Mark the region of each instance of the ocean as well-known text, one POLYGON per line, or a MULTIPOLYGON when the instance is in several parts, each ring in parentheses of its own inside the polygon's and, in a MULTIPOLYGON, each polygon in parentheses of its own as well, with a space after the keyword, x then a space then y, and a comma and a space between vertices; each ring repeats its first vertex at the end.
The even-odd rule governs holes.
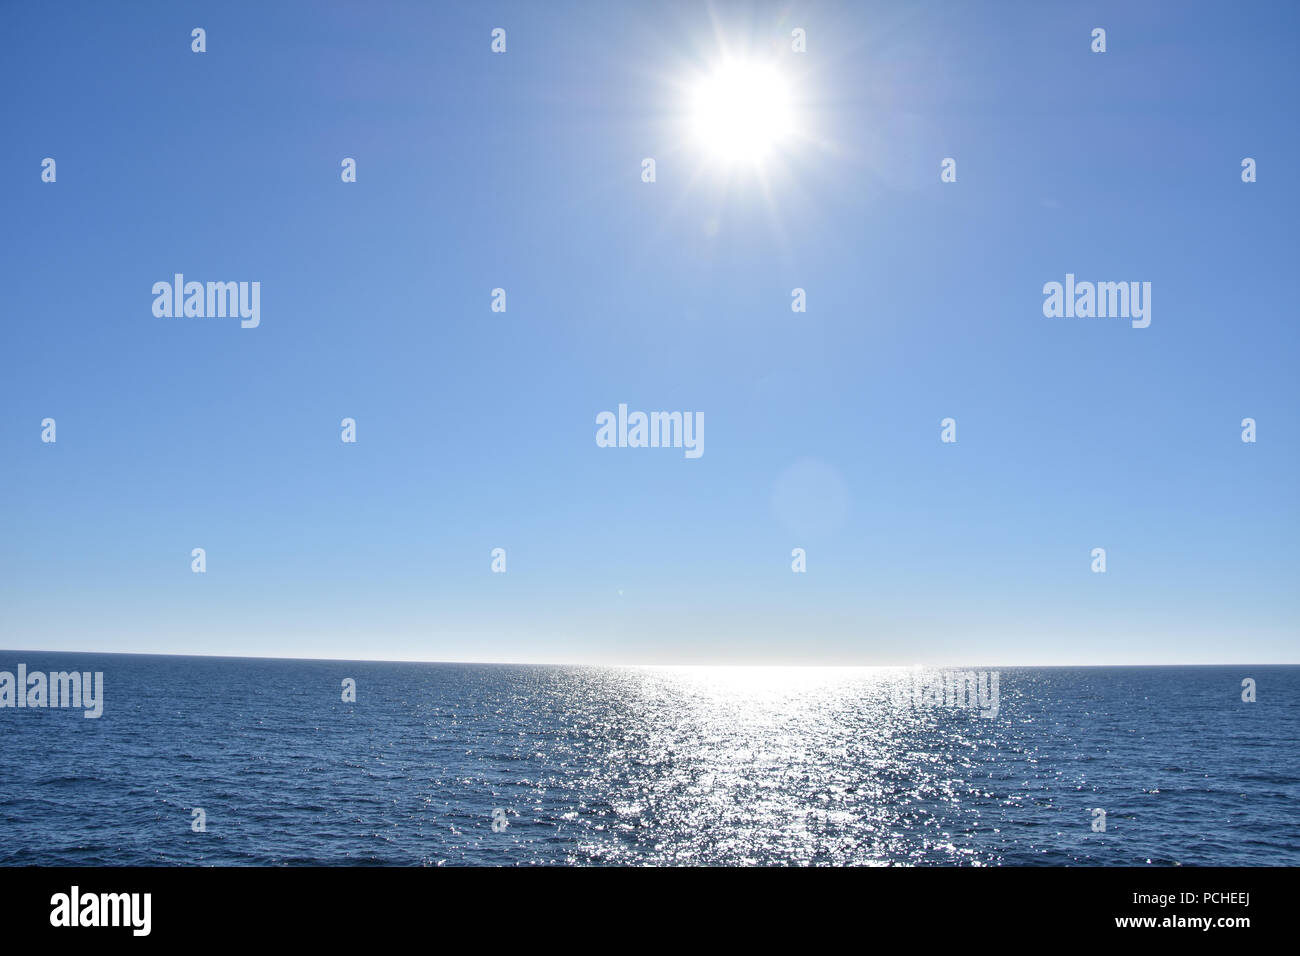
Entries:
POLYGON ((88 719, 83 708, 0 707, 0 865, 282 865, 1300 865, 1300 666, 972 668, 967 681, 927 683, 938 672, 861 668, 634 668, 265 660, 2 651, 0 672, 103 672, 102 717, 88 719), (1254 681, 1256 701, 1242 701, 1245 679, 1254 681), (347 680, 355 681, 355 701, 343 700, 347 680))

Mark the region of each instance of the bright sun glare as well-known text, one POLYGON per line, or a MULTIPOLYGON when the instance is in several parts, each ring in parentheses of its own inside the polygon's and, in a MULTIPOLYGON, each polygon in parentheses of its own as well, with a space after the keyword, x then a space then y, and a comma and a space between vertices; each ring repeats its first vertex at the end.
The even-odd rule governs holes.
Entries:
POLYGON ((759 161, 793 132, 793 114, 788 86, 777 70, 771 66, 745 61, 728 61, 702 79, 693 91, 692 120, 695 134, 699 142, 714 159, 727 164, 759 161))

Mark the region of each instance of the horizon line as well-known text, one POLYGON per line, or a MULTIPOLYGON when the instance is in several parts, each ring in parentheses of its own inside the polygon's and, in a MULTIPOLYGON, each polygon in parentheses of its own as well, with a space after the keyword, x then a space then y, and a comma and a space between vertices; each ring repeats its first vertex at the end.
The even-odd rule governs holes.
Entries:
POLYGON ((435 660, 414 658, 283 657, 272 655, 238 655, 128 651, 22 649, 0 649, 0 654, 66 654, 188 658, 212 660, 278 661, 312 663, 320 662, 345 663, 427 664, 433 665, 450 664, 482 666, 587 667, 661 668, 722 667, 851 669, 968 669, 1148 667, 1300 667, 1300 662, 1201 662, 1099 663, 1061 663, 1049 664, 1023 663, 994 665, 961 663, 863 664, 835 663, 644 663, 610 662, 435 660))

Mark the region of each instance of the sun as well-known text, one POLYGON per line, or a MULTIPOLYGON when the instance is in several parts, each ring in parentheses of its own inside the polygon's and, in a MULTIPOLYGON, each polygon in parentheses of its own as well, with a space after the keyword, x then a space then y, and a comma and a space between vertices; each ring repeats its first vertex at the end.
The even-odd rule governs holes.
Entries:
POLYGON ((774 66, 752 61, 728 59, 700 79, 691 92, 691 123, 697 142, 713 160, 726 165, 747 163, 758 164, 794 134, 794 114, 788 82, 774 66))

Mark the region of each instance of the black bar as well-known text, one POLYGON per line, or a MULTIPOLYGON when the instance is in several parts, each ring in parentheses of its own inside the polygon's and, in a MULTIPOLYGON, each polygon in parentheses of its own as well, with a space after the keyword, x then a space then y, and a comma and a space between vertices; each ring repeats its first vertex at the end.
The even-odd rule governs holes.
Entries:
MULTIPOLYGON (((1185 944, 1193 936, 1232 946, 1262 929, 1276 934, 1285 929, 1293 868, 940 868, 756 869, 686 868, 678 873, 639 868, 340 868, 0 868, 0 920, 8 942, 33 935, 55 940, 144 939, 174 943, 240 941, 335 944, 351 939, 368 943, 417 935, 436 946, 462 933, 501 941, 500 933, 554 941, 572 933, 589 942, 608 937, 587 934, 608 929, 625 939, 644 930, 683 932, 683 919, 722 939, 779 930, 814 937, 848 926, 855 938, 903 931, 939 947, 1104 937, 1185 944), (84 908, 87 894, 149 893, 149 935, 137 937, 131 925, 93 927, 51 926, 56 894, 70 895, 75 885, 84 908), (1118 925, 1132 918, 1153 918, 1154 925, 1118 925)), ((131 924, 130 910, 119 921, 131 924)))

